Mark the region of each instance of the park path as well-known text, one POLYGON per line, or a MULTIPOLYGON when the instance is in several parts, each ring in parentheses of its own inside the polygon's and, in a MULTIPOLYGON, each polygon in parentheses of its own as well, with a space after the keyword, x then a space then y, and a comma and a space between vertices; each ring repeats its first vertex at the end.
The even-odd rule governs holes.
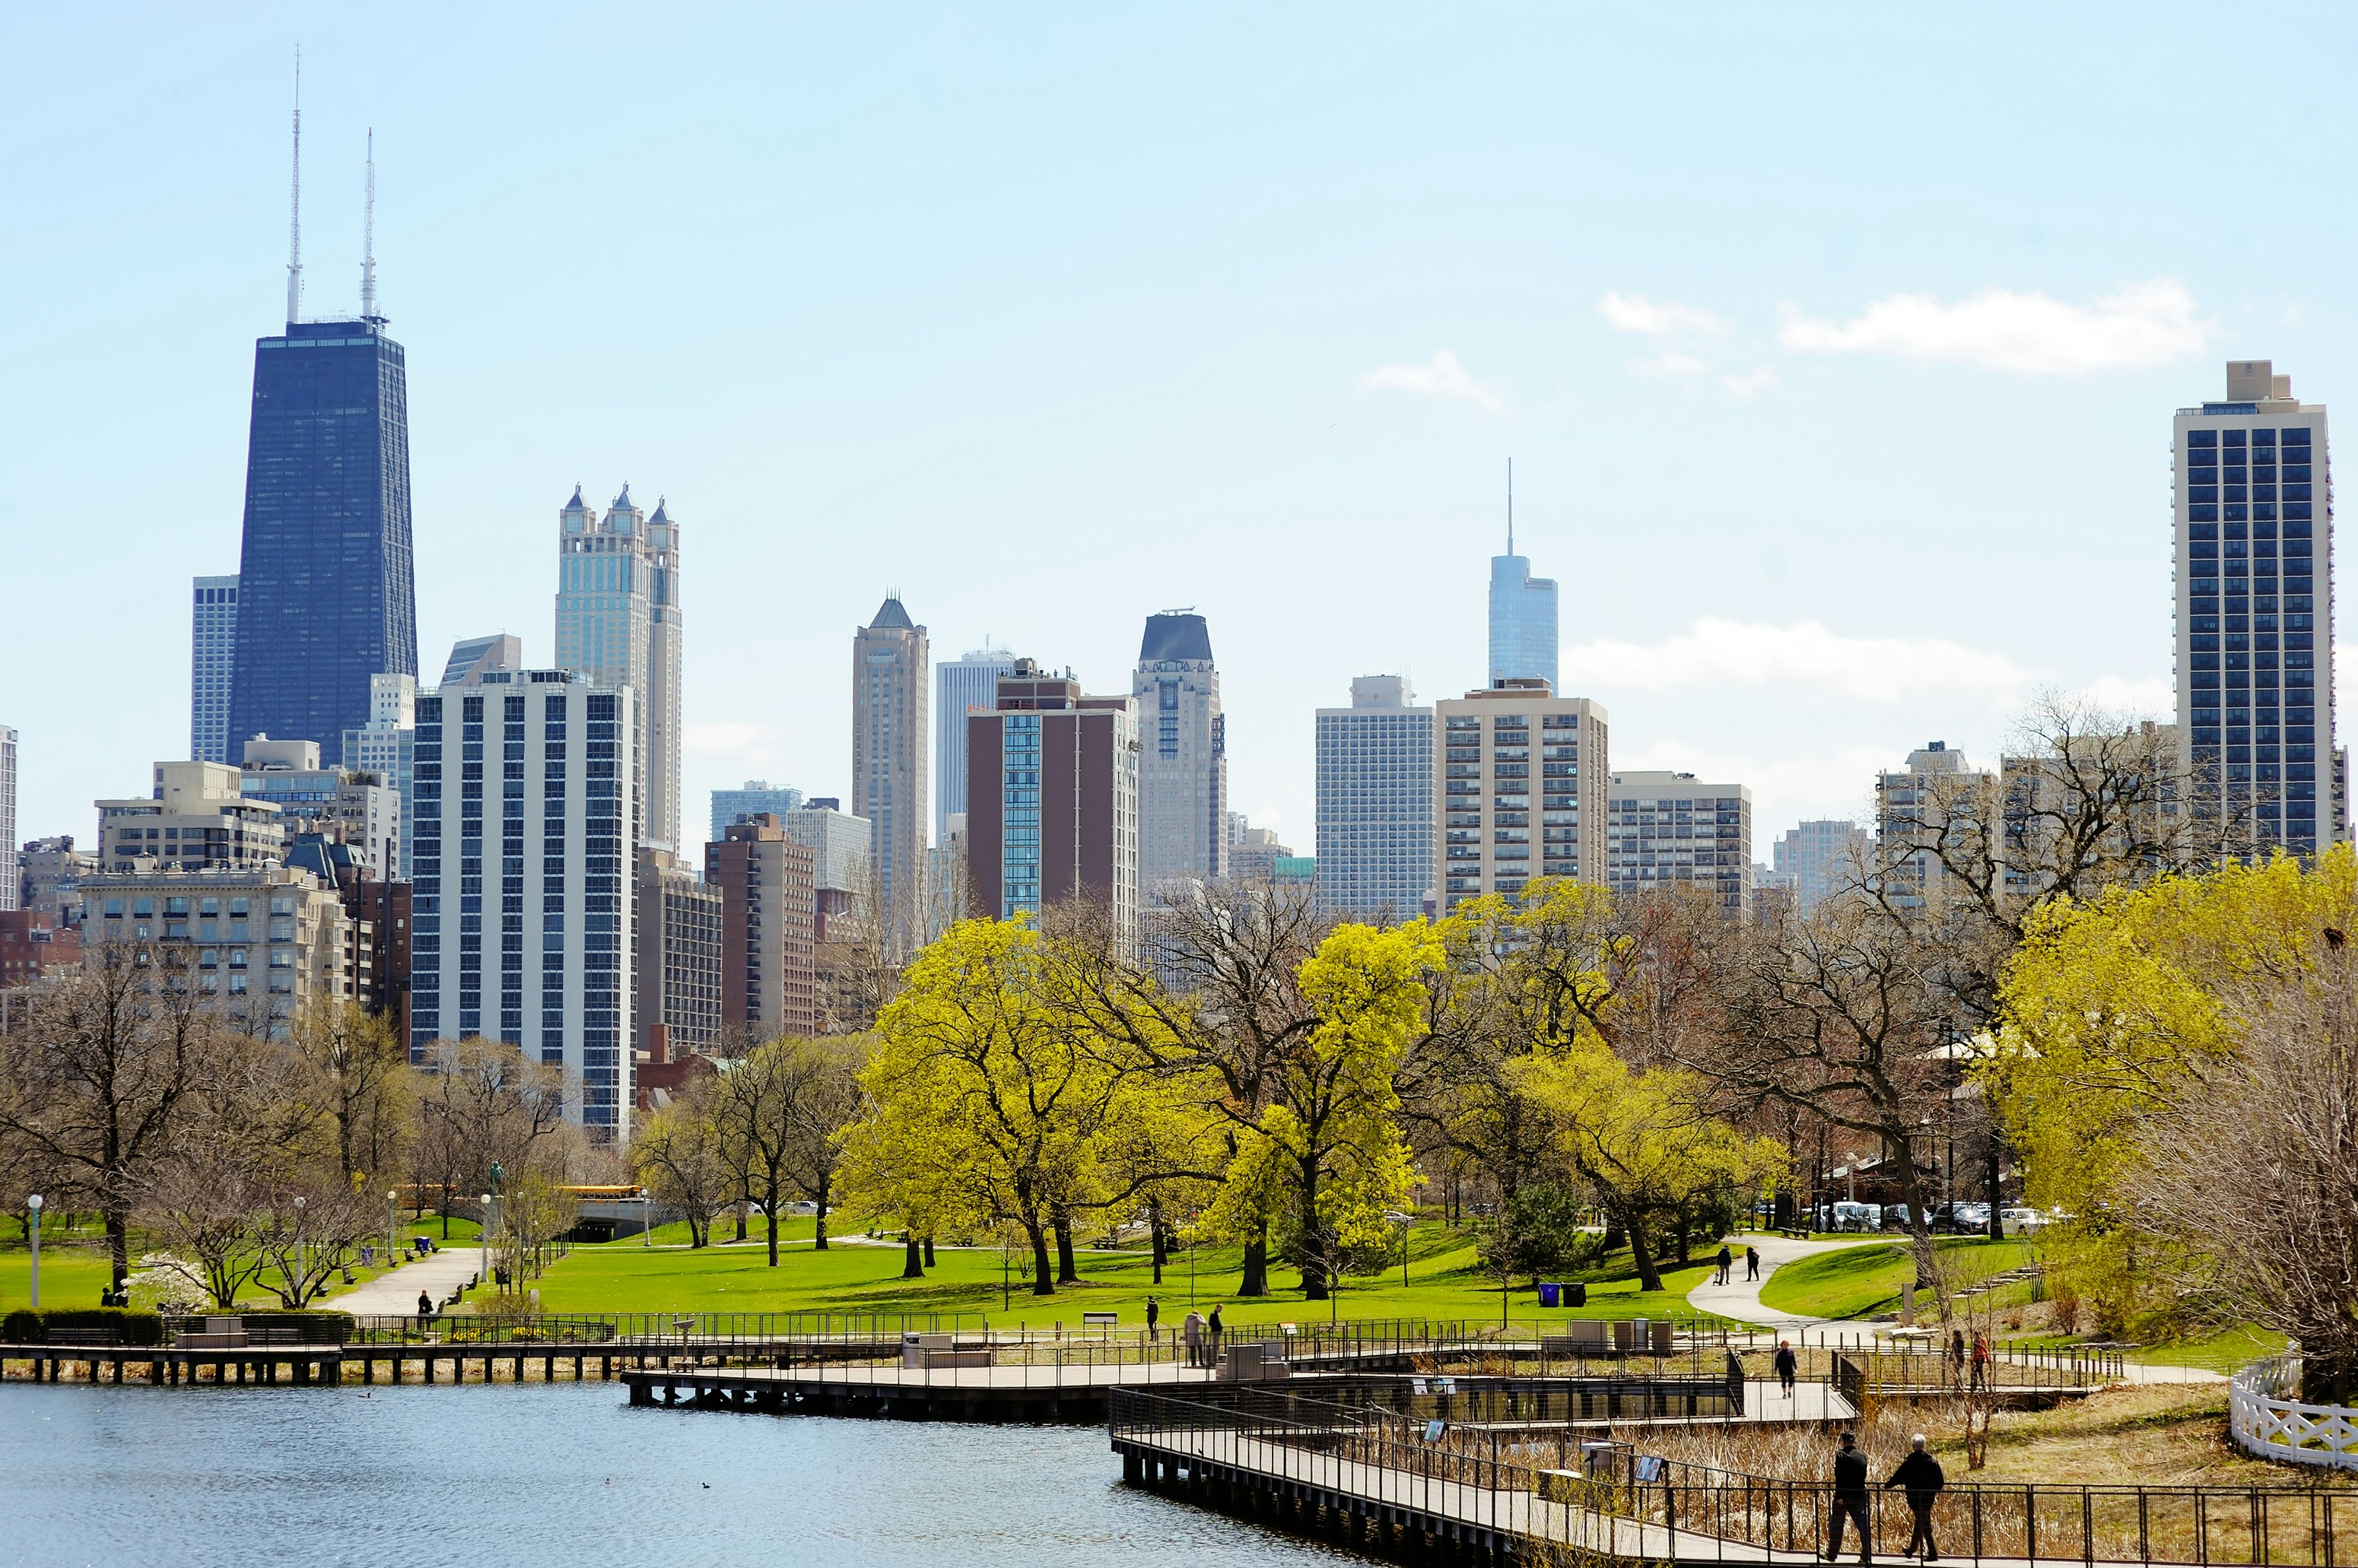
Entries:
POLYGON ((419 1292, 428 1292, 438 1304, 476 1275, 481 1261, 478 1249, 451 1247, 416 1260, 327 1299, 322 1305, 360 1315, 415 1316, 419 1292))

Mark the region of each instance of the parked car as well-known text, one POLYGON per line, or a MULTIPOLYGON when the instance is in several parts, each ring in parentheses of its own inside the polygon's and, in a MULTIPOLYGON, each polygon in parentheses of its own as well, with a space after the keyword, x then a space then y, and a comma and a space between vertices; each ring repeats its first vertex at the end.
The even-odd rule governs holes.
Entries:
POLYGON ((1989 1206, 1985 1203, 1959 1203, 1952 1206, 1952 1224, 1955 1230, 1965 1233, 1982 1232, 1986 1230, 1989 1216, 1989 1206))
POLYGON ((1881 1210, 1878 1206, 1862 1202, 1838 1201, 1832 1206, 1832 1228, 1837 1231, 1873 1231, 1881 1229, 1881 1210))
POLYGON ((2007 1235, 2034 1235, 2049 1224, 2048 1217, 2034 1208, 2025 1207, 2009 1207, 2003 1210, 2001 1216, 2004 1233, 2007 1235))

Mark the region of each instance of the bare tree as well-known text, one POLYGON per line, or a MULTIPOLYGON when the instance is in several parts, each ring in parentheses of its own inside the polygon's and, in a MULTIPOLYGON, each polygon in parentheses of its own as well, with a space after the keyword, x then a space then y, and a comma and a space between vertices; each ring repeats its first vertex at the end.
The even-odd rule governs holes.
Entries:
POLYGON ((638 1178, 663 1206, 680 1212, 689 1225, 691 1246, 698 1249, 708 1243, 710 1222, 733 1187, 733 1177, 723 1152, 724 1130, 712 1104, 717 1080, 700 1076, 648 1122, 633 1142, 632 1158, 638 1178))
POLYGON ((344 1173, 373 1178, 394 1168, 408 1116, 411 1086, 406 1043, 396 1037, 390 1018, 371 1014, 354 1002, 321 1000, 297 1012, 287 1032, 287 1040, 305 1070, 303 1092, 333 1125, 336 1162, 344 1173))
POLYGON ((519 1173, 532 1164, 545 1141, 556 1139, 565 1125, 562 1073, 557 1068, 528 1061, 513 1046, 473 1038, 437 1042, 427 1051, 419 1111, 422 1133, 437 1152, 441 1184, 460 1183, 462 1194, 485 1191, 493 1163, 519 1173))

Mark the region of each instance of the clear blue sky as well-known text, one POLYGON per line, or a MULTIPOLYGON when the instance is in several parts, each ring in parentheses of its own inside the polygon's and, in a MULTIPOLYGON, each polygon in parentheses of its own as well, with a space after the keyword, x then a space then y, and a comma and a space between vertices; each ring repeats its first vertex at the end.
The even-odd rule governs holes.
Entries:
POLYGON ((1235 804, 1312 848, 1312 713, 1363 673, 1407 670, 1427 699, 1481 680, 1484 589, 1511 455, 1524 551, 1563 583, 1565 687, 1609 705, 1614 762, 1731 774, 1757 791, 1756 852, 1794 818, 1859 811, 1874 770, 1934 736, 1987 754, 2037 687, 2092 687, 2150 710, 2169 702, 2169 415, 2220 390, 2224 359, 2271 356, 2306 399, 2358 405, 2351 304, 2353 11, 2121 7, 947 8, 17 7, 0 12, 0 720, 22 730, 21 834, 92 831, 93 797, 137 792, 152 761, 186 752, 188 578, 237 566, 252 342, 283 315, 289 56, 303 44, 308 302, 323 314, 357 299, 362 135, 376 129, 381 298, 409 356, 421 660, 430 680, 455 637, 506 629, 550 656, 555 514, 572 489, 667 497, 685 531, 688 797, 756 775, 824 795, 849 789, 849 637, 894 587, 946 657, 991 637, 1121 690, 1148 611, 1192 604, 1208 615, 1228 701, 1235 804))

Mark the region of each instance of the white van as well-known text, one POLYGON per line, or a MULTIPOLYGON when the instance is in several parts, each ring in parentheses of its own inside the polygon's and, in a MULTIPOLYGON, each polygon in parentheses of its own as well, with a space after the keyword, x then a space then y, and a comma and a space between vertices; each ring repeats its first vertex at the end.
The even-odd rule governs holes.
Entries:
POLYGON ((1863 1202, 1839 1201, 1832 1206, 1833 1228, 1838 1231, 1880 1231, 1882 1209, 1877 1206, 1863 1202))

